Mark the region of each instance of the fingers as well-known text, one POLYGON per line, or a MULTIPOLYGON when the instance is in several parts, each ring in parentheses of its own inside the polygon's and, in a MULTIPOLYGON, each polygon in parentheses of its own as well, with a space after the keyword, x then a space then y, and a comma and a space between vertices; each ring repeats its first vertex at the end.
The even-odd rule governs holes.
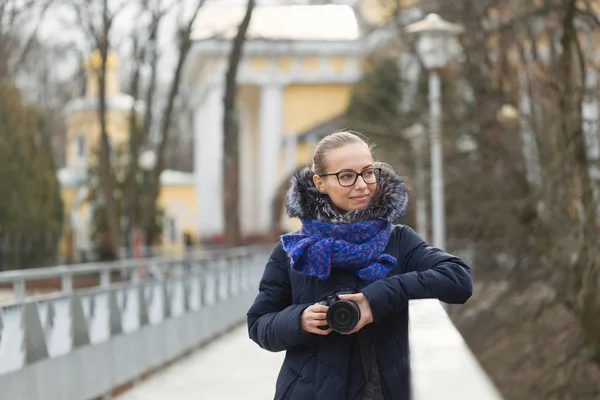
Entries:
POLYGON ((326 313, 308 313, 307 318, 307 319, 312 320, 321 321, 325 321, 326 319, 326 313))
POLYGON ((303 315, 306 320, 316 320, 321 321, 326 320, 326 315, 328 307, 317 303, 309 307, 304 311, 303 315))
POLYGON ((326 320, 326 315, 328 307, 317 303, 315 303, 304 310, 302 314, 301 321, 301 328, 306 332, 313 333, 319 335, 327 335, 331 333, 332 329, 323 330, 317 327, 327 325, 326 320))
POLYGON ((312 305, 306 309, 312 311, 310 312, 319 313, 326 313, 328 309, 328 307, 324 305, 317 303, 316 303, 312 305))
POLYGON ((321 326, 327 325, 325 321, 317 320, 309 320, 311 321, 306 321, 303 325, 303 330, 310 333, 314 333, 320 335, 328 335, 332 330, 333 329, 329 328, 325 330, 318 328, 321 326))
POLYGON ((339 295, 339 298, 345 300, 359 301, 362 297, 363 296, 362 293, 358 293, 356 294, 347 294, 339 295))

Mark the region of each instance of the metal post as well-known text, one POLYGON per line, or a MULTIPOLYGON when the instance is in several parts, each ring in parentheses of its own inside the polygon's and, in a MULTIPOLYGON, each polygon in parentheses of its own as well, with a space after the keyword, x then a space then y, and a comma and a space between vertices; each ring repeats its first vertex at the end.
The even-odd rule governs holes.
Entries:
POLYGON ((100 287, 104 289, 106 289, 110 288, 111 284, 111 272, 113 272, 109 269, 105 269, 100 272, 100 287))
POLYGON ((70 274, 65 274, 61 276, 61 291, 65 294, 69 294, 73 292, 73 276, 70 274))
POLYGON ((431 182, 432 210, 433 246, 437 248, 445 249, 445 218, 443 162, 443 157, 440 120, 441 116, 441 91, 440 78, 436 70, 431 70, 429 74, 429 95, 430 117, 431 182))
POLYGON ((425 145, 424 136, 421 134, 412 139, 413 148, 415 155, 415 164, 416 196, 416 214, 417 230, 424 241, 428 242, 428 226, 427 207, 425 195, 425 179, 423 145, 425 145))
POLYGON ((14 298, 16 302, 24 302, 27 296, 26 291, 26 284, 24 279, 18 279, 13 282, 13 292, 14 298))

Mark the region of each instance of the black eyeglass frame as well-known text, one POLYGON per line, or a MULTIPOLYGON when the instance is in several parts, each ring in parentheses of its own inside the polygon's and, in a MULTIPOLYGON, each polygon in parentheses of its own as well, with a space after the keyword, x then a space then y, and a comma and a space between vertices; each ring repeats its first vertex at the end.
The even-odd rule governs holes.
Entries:
POLYGON ((366 169, 361 172, 357 172, 352 170, 343 170, 336 173, 325 174, 317 175, 321 177, 330 176, 336 176, 339 185, 343 187, 350 187, 356 184, 359 176, 361 177, 366 184, 374 184, 379 182, 381 176, 382 168, 380 167, 373 167, 366 169), (339 175, 345 173, 349 173, 351 172, 356 174, 354 180, 351 184, 347 185, 343 185, 340 181, 339 175), (367 182, 362 174, 371 170, 372 170, 375 176, 375 182, 367 182), (378 173, 375 172, 378 171, 378 173))

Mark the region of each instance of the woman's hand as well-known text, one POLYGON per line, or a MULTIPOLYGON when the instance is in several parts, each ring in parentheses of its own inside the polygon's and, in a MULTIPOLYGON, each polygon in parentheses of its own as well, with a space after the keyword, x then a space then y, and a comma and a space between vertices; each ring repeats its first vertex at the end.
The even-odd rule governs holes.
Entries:
POLYGON ((351 294, 339 295, 339 299, 354 301, 360 307, 361 317, 354 329, 346 334, 348 335, 353 334, 359 331, 366 325, 373 322, 373 317, 371 307, 368 298, 362 293, 355 294, 351 294))
POLYGON ((328 335, 333 330, 330 328, 323 330, 317 327, 327 325, 326 316, 327 311, 328 307, 318 303, 315 303, 304 310, 301 315, 301 319, 300 324, 301 330, 310 333, 321 335, 328 335))

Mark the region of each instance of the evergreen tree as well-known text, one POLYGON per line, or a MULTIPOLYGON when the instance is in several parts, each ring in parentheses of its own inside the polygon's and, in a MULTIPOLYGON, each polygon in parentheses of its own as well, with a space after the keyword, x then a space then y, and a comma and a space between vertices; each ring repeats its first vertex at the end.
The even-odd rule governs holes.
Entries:
POLYGON ((0 245, 2 268, 24 268, 45 266, 55 262, 60 235, 62 230, 63 209, 48 132, 44 131, 43 115, 25 104, 18 89, 5 80, 0 80, 0 194, 0 245))

